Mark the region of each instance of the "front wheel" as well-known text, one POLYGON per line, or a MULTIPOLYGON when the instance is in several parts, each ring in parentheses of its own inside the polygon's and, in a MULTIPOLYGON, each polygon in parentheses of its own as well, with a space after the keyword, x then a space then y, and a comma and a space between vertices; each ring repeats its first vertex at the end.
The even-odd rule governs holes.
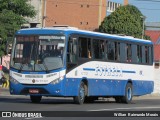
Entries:
POLYGON ((127 103, 127 104, 131 103, 133 95, 132 88, 132 84, 131 83, 127 83, 125 90, 125 96, 122 97, 122 101, 123 103, 127 103))
POLYGON ((83 104, 85 99, 85 86, 83 82, 81 82, 80 87, 78 92, 78 96, 75 96, 74 99, 75 103, 79 104, 83 104))
POLYGON ((30 99, 32 103, 39 103, 41 100, 42 96, 32 96, 31 94, 30 99))

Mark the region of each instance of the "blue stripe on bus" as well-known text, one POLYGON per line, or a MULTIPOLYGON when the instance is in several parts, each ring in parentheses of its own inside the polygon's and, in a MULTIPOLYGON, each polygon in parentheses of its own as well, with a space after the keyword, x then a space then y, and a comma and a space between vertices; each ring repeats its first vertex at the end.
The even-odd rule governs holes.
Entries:
POLYGON ((123 73, 135 73, 137 72, 133 71, 122 70, 123 73))
POLYGON ((88 71, 95 71, 95 69, 91 68, 83 68, 83 70, 88 71))

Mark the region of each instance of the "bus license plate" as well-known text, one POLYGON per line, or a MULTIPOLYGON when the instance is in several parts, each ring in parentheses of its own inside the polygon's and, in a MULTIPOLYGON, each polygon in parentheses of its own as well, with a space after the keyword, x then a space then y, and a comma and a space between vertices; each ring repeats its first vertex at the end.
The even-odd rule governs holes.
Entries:
POLYGON ((39 90, 37 89, 29 89, 29 93, 35 94, 39 93, 39 90))

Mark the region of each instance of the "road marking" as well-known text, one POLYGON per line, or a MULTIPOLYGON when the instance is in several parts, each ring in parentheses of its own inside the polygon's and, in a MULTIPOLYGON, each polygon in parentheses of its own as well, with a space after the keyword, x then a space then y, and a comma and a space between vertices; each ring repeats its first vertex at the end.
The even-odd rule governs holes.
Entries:
POLYGON ((87 111, 104 111, 117 110, 123 110, 136 109, 155 109, 160 108, 160 106, 155 106, 157 107, 151 106, 147 106, 149 107, 137 107, 123 108, 114 108, 108 109, 104 109, 90 110, 87 111))

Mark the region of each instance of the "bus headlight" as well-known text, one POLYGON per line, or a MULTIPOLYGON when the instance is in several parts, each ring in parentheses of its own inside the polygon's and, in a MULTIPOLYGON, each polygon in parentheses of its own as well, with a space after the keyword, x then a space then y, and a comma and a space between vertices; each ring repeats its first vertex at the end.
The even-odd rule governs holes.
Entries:
POLYGON ((15 84, 18 84, 19 82, 17 80, 10 76, 9 80, 15 84))
POLYGON ((50 82, 52 84, 56 84, 63 80, 64 78, 64 76, 61 76, 61 77, 54 80, 50 82))

